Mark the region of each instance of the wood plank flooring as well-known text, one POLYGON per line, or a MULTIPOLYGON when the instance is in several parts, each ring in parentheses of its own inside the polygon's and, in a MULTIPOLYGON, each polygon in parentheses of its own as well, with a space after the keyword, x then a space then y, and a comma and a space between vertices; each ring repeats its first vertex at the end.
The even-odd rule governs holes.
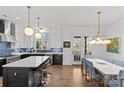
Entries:
POLYGON ((0 76, 0 87, 2 87, 3 78, 4 77, 0 76))
MULTIPOLYGON (((91 83, 85 80, 83 76, 82 78, 81 70, 81 66, 67 66, 57 65, 53 65, 55 66, 50 66, 48 70, 48 71, 52 73, 52 75, 48 77, 48 82, 47 87, 90 87, 91 85, 91 83)), ((94 82, 93 86, 95 87, 99 86, 98 85, 97 86, 94 82)))
MULTIPOLYGON (((56 65, 51 65, 53 66, 49 66, 48 69, 49 72, 52 73, 47 79, 48 83, 46 86, 47 87, 89 87, 92 85, 90 85, 91 83, 85 80, 83 76, 82 78, 81 70, 81 66, 72 66, 68 65, 70 66, 56 65)), ((3 83, 2 77, 0 77, 0 87, 2 87, 2 81, 3 83)), ((94 87, 98 87, 98 86, 95 82, 93 85, 94 87)))

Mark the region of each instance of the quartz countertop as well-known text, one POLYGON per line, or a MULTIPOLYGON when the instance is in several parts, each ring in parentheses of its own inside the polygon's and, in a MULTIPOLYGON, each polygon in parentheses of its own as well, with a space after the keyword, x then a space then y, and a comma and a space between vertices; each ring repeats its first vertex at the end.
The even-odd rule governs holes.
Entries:
POLYGON ((2 66, 3 67, 27 67, 31 68, 29 67, 33 68, 37 67, 48 59, 50 56, 30 56, 32 57, 28 57, 14 62, 10 63, 7 64, 2 66))
MULTIPOLYGON (((50 55, 57 54, 63 54, 63 52, 30 52, 32 53, 26 52, 22 52, 24 53, 13 53, 12 55, 14 56, 15 55, 19 56, 25 54, 46 54, 50 55)), ((0 57, 0 61, 2 59, 6 59, 6 57, 0 57)))
POLYGON ((6 59, 4 57, 0 57, 0 61, 2 59, 6 59))
POLYGON ((0 57, 0 59, 5 59, 1 57, 0 57))
POLYGON ((93 66, 99 71, 105 75, 118 75, 118 74, 120 70, 124 70, 124 67, 119 66, 115 64, 113 64, 109 62, 102 59, 96 58, 86 58, 87 61, 92 62, 93 62, 93 66))
POLYGON ((55 54, 64 54, 61 52, 34 52, 28 53, 30 52, 25 52, 23 53, 13 53, 13 55, 17 55, 30 54, 52 54, 50 55, 55 54))

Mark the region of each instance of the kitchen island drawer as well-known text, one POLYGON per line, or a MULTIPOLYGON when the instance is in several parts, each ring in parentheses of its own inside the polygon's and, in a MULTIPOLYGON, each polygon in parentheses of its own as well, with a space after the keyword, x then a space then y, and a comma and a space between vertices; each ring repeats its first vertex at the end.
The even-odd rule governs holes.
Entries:
POLYGON ((6 84, 3 84, 7 86, 7 87, 11 87, 9 86, 14 87, 18 87, 19 86, 24 87, 29 86, 28 83, 29 85, 28 80, 29 82, 28 78, 29 80, 29 74, 28 76, 29 69, 25 68, 7 68, 5 69, 4 70, 4 75, 6 75, 7 79, 6 80, 6 84))

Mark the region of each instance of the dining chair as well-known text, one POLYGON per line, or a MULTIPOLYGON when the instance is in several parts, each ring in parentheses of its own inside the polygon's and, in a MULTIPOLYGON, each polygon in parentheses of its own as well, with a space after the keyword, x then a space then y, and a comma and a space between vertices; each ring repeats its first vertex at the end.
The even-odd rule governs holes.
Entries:
POLYGON ((85 76, 85 69, 84 64, 85 66, 84 62, 85 60, 86 59, 82 58, 81 63, 81 68, 82 76, 85 76))
POLYGON ((113 62, 115 62, 114 59, 102 59, 104 60, 110 63, 116 64, 113 62))
POLYGON ((85 78, 86 81, 87 79, 87 70, 86 72, 87 66, 87 62, 85 58, 83 58, 82 61, 82 72, 84 73, 82 73, 85 78))
POLYGON ((124 62, 119 60, 114 59, 114 61, 113 59, 114 64, 118 65, 122 67, 124 67, 124 62))
POLYGON ((91 55, 85 55, 86 58, 93 58, 93 56, 91 55))
POLYGON ((103 76, 94 68, 93 63, 86 60, 85 63, 86 61, 86 67, 87 65, 86 71, 88 74, 89 77, 90 75, 91 83, 91 87, 93 82, 93 81, 100 82, 98 83, 103 83, 103 76))
POLYGON ((110 87, 124 87, 124 70, 120 70, 120 71, 117 77, 114 77, 109 80, 108 85, 110 87))

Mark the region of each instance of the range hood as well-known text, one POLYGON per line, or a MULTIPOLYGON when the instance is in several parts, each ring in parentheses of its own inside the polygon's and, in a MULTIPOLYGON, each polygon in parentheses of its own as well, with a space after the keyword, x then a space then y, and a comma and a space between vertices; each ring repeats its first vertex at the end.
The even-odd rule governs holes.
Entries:
POLYGON ((3 42, 16 42, 15 33, 15 24, 6 20, 0 20, 0 41, 3 42))

